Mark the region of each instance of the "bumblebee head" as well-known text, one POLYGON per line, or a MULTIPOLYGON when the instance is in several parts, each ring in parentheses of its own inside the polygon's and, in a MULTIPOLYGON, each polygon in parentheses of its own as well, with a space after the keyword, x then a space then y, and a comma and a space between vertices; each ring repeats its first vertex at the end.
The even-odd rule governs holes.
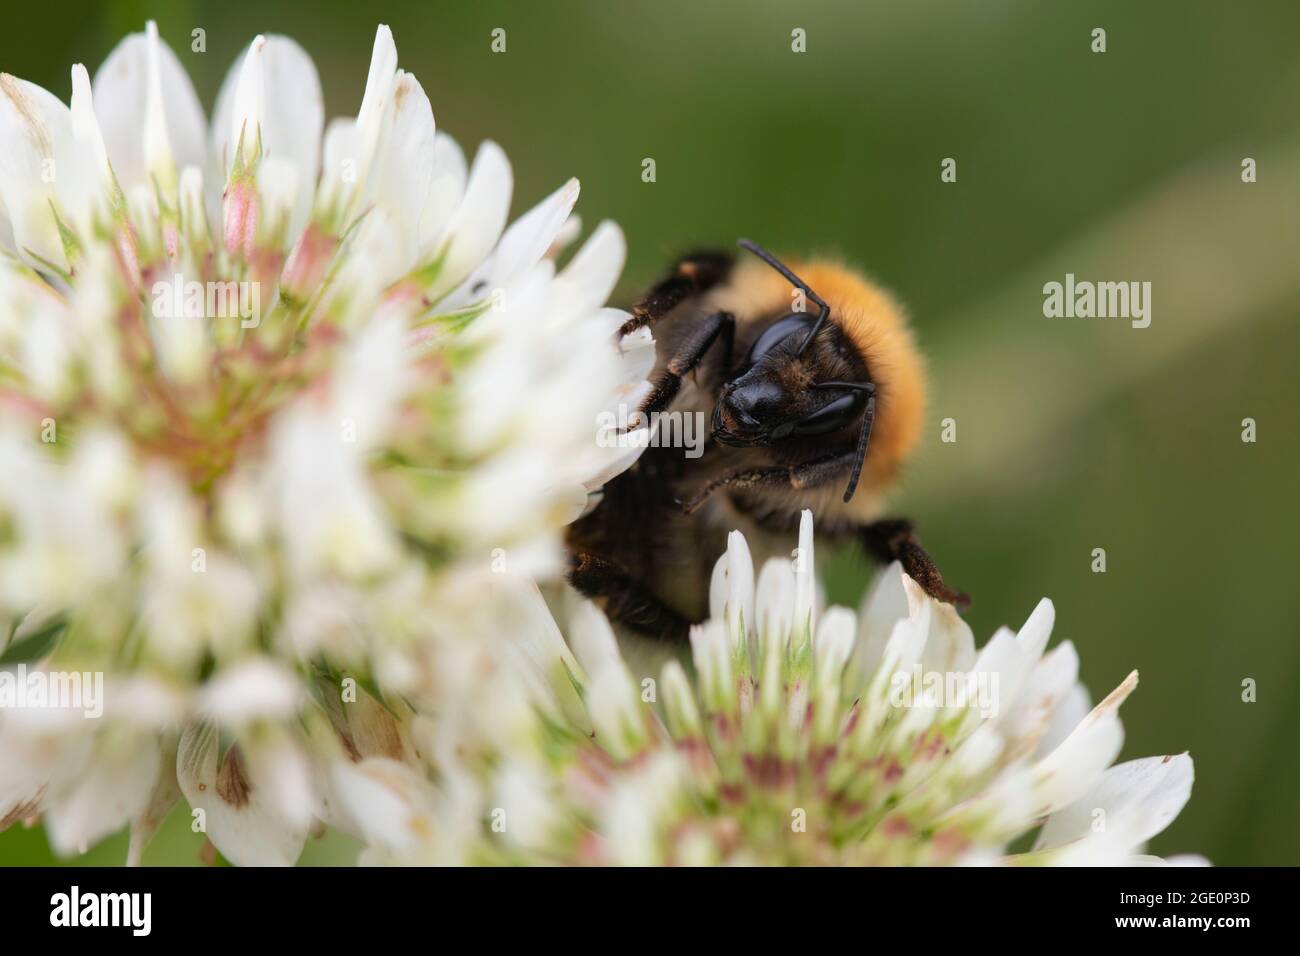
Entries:
POLYGON ((712 433, 719 443, 735 446, 769 445, 791 438, 819 436, 835 432, 859 419, 875 387, 868 379, 860 383, 816 382, 821 365, 817 347, 803 348, 815 330, 816 316, 792 312, 771 323, 755 340, 742 370, 723 386, 712 419, 712 433))
POLYGON ((860 421, 854 468, 843 500, 852 499, 868 449, 875 408, 875 386, 866 373, 851 381, 825 380, 823 374, 833 363, 822 353, 843 350, 837 327, 827 322, 831 308, 805 283, 769 253, 745 239, 739 244, 760 257, 795 286, 819 309, 816 315, 794 311, 774 319, 756 338, 741 370, 724 385, 712 416, 712 436, 721 444, 733 446, 771 445, 788 439, 813 437, 838 431, 860 421))

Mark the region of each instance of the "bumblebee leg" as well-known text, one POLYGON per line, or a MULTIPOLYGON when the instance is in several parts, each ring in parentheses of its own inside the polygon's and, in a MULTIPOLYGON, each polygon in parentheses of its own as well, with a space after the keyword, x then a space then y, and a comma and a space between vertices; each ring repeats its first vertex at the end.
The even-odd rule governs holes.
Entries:
MULTIPOLYGON (((902 519, 886 519, 859 527, 858 534, 869 555, 882 564, 898 560, 907 574, 912 578, 933 598, 950 603, 963 610, 970 606, 969 596, 948 586, 933 560, 920 544, 912 522, 902 519)), ((759 487, 786 487, 797 491, 840 481, 853 467, 856 451, 848 451, 788 467, 771 467, 751 469, 724 476, 711 482, 693 497, 682 503, 683 510, 689 514, 700 508, 712 493, 724 487, 742 490, 759 487)))
POLYGON ((620 341, 626 335, 662 317, 691 295, 702 293, 719 284, 729 275, 735 259, 727 252, 698 252, 683 257, 675 265, 671 273, 656 284, 631 308, 631 316, 616 333, 615 342, 620 341))
POLYGON ((792 466, 772 466, 745 470, 722 476, 710 482, 693 497, 682 502, 683 510, 688 514, 693 513, 716 491, 724 487, 742 490, 763 487, 783 487, 795 490, 802 490, 817 487, 839 481, 851 471, 856 453, 851 450, 847 452, 824 456, 792 466))
POLYGON ((724 365, 729 364, 734 340, 735 326, 734 316, 726 312, 719 312, 705 318, 690 334, 676 355, 670 359, 660 379, 649 396, 642 404, 640 411, 647 420, 650 415, 667 409, 679 390, 683 378, 694 370, 712 345, 721 338, 724 355, 724 365))
POLYGON ((970 597, 947 586, 933 560, 920 544, 912 523, 905 519, 884 519, 861 527, 860 536, 867 553, 883 564, 898 560, 905 572, 933 598, 950 603, 963 610, 970 606, 970 597))
POLYGON ((687 641, 690 623, 683 616, 663 603, 619 565, 589 552, 576 552, 570 556, 569 582, 579 591, 588 597, 604 599, 604 612, 610 618, 648 635, 674 641, 687 641))

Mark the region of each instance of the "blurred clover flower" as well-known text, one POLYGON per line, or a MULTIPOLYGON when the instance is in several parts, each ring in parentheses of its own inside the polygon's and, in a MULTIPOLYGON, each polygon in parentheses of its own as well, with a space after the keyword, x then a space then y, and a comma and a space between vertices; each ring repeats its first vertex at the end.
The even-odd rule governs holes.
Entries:
POLYGON ((369 862, 525 862, 601 864, 1136 864, 1165 862, 1142 854, 1143 844, 1173 821, 1190 795, 1194 770, 1187 754, 1142 759, 1111 766, 1124 739, 1117 709, 1138 683, 1135 672, 1093 709, 1077 678, 1078 656, 1069 641, 1044 654, 1055 616, 1050 601, 1041 602, 1018 633, 1002 628, 977 652, 970 631, 951 606, 933 601, 894 564, 879 577, 858 615, 839 607, 817 615, 811 513, 804 511, 796 560, 772 559, 756 581, 745 539, 735 532, 713 575, 711 619, 692 632, 694 679, 674 660, 655 684, 627 667, 607 621, 591 604, 576 604, 566 645, 538 592, 525 583, 503 584, 499 605, 514 607, 523 662, 484 664, 484 694, 509 705, 478 714, 478 724, 458 741, 456 768, 436 790, 408 766, 381 757, 361 761, 352 770, 368 784, 352 783, 369 862), (986 711, 935 695, 903 701, 892 689, 917 666, 996 688, 996 707, 986 711), (1038 829, 1032 848, 1010 854, 1008 846, 1038 829))
POLYGON ((461 661, 459 608, 476 606, 493 571, 551 575, 562 565, 557 529, 583 507, 587 494, 637 454, 596 444, 593 423, 643 385, 654 356, 648 333, 612 343, 624 314, 603 306, 623 266, 624 241, 616 225, 603 223, 559 271, 554 256, 579 233, 572 180, 506 228, 513 173, 500 147, 484 142, 472 164, 436 124, 417 79, 400 69, 390 30, 380 26, 358 115, 325 125, 318 75, 307 54, 287 37, 256 37, 226 77, 209 129, 189 79, 152 24, 115 48, 91 84, 84 66, 73 67, 71 108, 38 86, 0 74, 0 652, 54 672, 104 671, 107 700, 102 721, 67 710, 8 710, 0 715, 0 826, 42 814, 55 849, 74 853, 130 823, 132 860, 182 792, 202 817, 210 840, 235 863, 293 863, 315 818, 350 822, 334 803, 333 761, 398 752, 390 715, 365 688, 394 700, 433 701, 461 661))

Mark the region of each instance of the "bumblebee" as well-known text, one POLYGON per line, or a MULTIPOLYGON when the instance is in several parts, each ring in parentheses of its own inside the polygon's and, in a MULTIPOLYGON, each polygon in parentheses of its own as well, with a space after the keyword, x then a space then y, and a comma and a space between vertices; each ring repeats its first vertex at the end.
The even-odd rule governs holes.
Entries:
POLYGON ((890 296, 850 268, 822 259, 787 265, 748 239, 738 243, 756 257, 742 262, 723 250, 686 255, 635 304, 617 339, 650 325, 659 345, 650 394, 640 406, 641 420, 648 423, 668 412, 699 416, 709 424, 702 455, 692 460, 679 448, 650 445, 632 467, 606 484, 599 504, 568 528, 569 580, 577 590, 602 604, 608 617, 649 636, 685 640, 690 625, 706 618, 712 567, 732 529, 744 531, 757 562, 786 551, 802 509, 812 508, 819 541, 837 544, 854 539, 879 563, 895 561, 932 596, 964 608, 970 600, 947 585, 907 519, 880 517, 884 498, 920 440, 926 390, 923 363, 903 313, 890 296))

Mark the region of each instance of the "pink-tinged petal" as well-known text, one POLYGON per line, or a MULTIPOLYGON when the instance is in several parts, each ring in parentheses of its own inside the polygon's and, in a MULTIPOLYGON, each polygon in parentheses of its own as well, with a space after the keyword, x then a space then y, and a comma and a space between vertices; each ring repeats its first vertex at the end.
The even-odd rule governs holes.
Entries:
POLYGON ((228 73, 218 98, 212 124, 212 157, 219 171, 219 183, 224 184, 236 162, 235 151, 243 133, 243 160, 248 163, 256 153, 259 135, 263 155, 289 161, 297 171, 296 190, 288 232, 290 242, 298 236, 309 216, 319 173, 324 110, 318 75, 310 56, 294 41, 281 35, 258 36, 228 73))

